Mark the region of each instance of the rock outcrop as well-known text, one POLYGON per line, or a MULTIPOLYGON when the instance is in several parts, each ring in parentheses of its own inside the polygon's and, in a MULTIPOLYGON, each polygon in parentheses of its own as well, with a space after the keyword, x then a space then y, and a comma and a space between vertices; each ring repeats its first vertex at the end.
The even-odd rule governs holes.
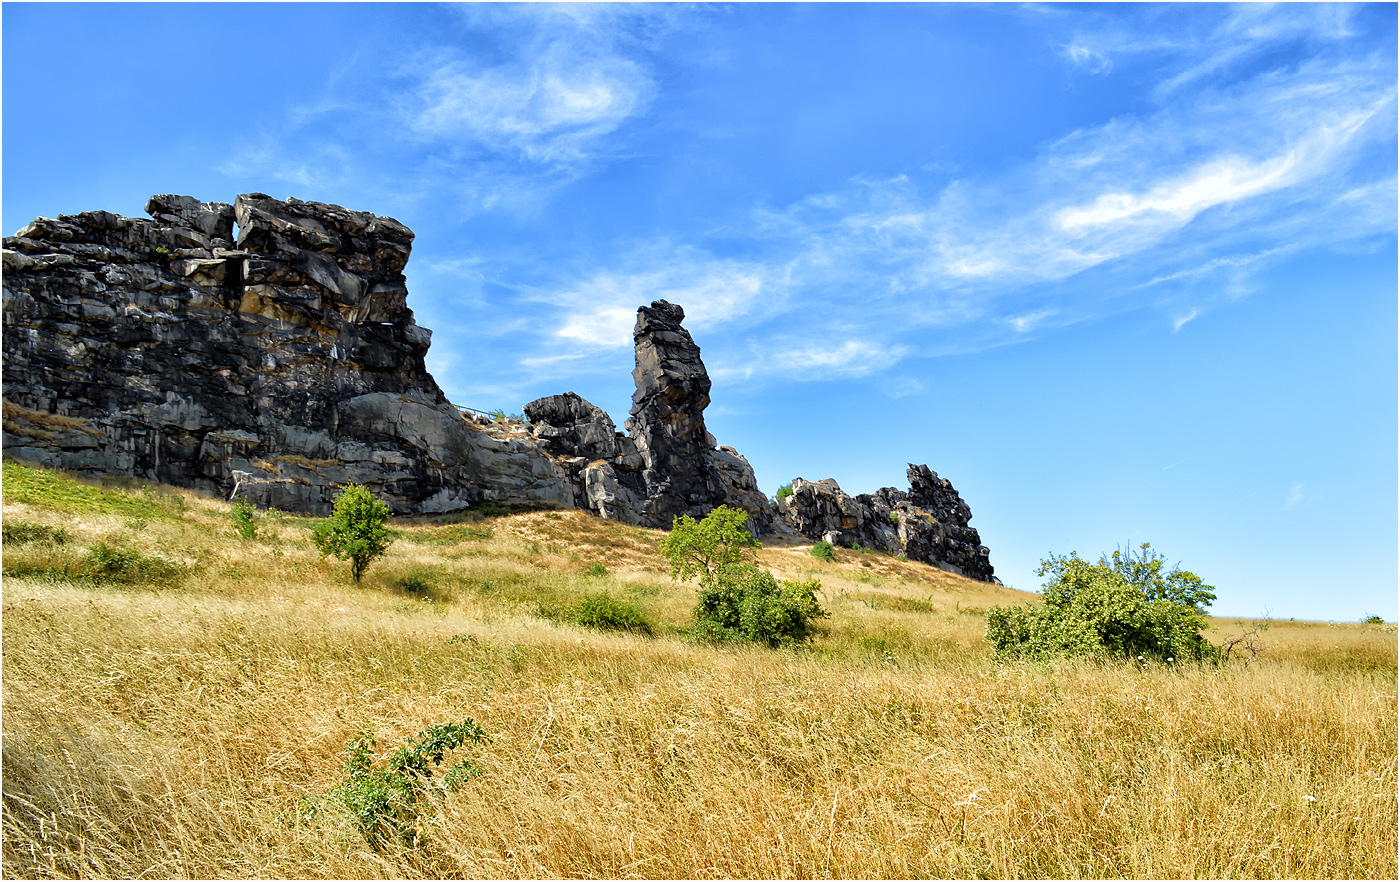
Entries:
POLYGON ((543 398, 525 405, 525 415, 550 454, 566 464, 576 484, 576 505, 614 519, 647 526, 669 527, 677 515, 701 517, 719 505, 727 504, 750 512, 750 529, 761 535, 776 529, 772 506, 758 489, 751 465, 731 447, 720 447, 704 425, 703 410, 708 406, 711 383, 693 338, 681 325, 684 315, 682 307, 660 300, 639 308, 634 334, 636 365, 633 374, 636 385, 626 436, 618 432, 605 412, 573 393, 543 398))
POLYGON ((844 493, 834 479, 812 482, 797 478, 792 483, 792 495, 776 501, 781 518, 801 536, 845 546, 859 545, 931 564, 951 572, 984 581, 994 580, 988 549, 982 545, 977 530, 968 526, 972 511, 950 483, 924 465, 908 465, 909 492, 888 488, 852 497, 844 493))
POLYGON ((720 504, 745 509, 754 534, 794 534, 899 553, 980 579, 993 578, 967 506, 948 482, 922 466, 909 467, 910 489, 849 497, 832 481, 794 481, 794 495, 776 507, 758 489, 752 467, 735 449, 718 445, 703 421, 712 385, 679 306, 660 300, 640 308, 634 332, 636 389, 624 436, 604 411, 571 392, 539 399, 525 406, 527 421, 466 419, 449 403, 423 364, 432 333, 414 323, 403 275, 414 234, 395 220, 332 205, 249 193, 228 204, 170 195, 152 196, 144 220, 98 211, 35 221, 3 242, 4 454, 22 460, 89 474, 133 476, 314 515, 327 512, 338 486, 362 483, 399 513, 447 512, 484 500, 575 506, 627 523, 667 528, 678 515, 703 516, 720 504))
POLYGON ((332 205, 248 194, 231 205, 169 195, 153 197, 146 208, 152 219, 132 219, 100 211, 35 221, 3 243, 4 447, 8 457, 94 474, 128 475, 226 495, 236 490, 260 505, 313 513, 327 512, 336 486, 365 483, 398 513, 459 510, 484 497, 571 503, 573 494, 564 471, 529 445, 501 443, 465 424, 423 366, 431 332, 414 323, 402 274, 414 235, 397 221, 332 205))

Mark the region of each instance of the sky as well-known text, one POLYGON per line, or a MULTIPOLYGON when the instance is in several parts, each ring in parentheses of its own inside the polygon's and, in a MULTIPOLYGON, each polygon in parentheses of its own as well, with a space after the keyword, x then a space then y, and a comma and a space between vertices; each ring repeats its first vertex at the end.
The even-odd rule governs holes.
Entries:
POLYGON ((635 308, 661 298, 680 304, 714 382, 706 421, 715 437, 746 455, 767 494, 793 478, 835 478, 851 494, 906 484, 907 463, 928 463, 967 500, 998 576, 1015 588, 1038 591, 1037 563, 1051 553, 1089 557, 1145 542, 1217 588, 1217 615, 1351 621, 1397 611, 1397 5, 1159 5, 765 4, 757 5, 3 4, 3 227, 11 235, 35 217, 102 209, 139 217, 150 194, 171 192, 226 203, 248 191, 327 202, 398 218, 417 233, 406 275, 417 322, 435 331, 427 365, 454 404, 515 412, 536 397, 573 391, 608 411, 620 427, 631 404, 635 308))

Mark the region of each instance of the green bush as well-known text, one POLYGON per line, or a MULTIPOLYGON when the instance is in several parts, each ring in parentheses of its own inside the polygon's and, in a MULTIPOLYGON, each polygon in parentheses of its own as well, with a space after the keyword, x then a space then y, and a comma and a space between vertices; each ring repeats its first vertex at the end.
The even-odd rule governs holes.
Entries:
POLYGON ((313 541, 323 557, 329 554, 351 562, 353 579, 357 584, 371 562, 385 552, 393 540, 383 523, 391 516, 387 505, 375 498, 363 485, 351 484, 344 488, 336 497, 331 517, 313 530, 313 541))
MULTIPOLYGON (((371 845, 378 848, 389 838, 397 838, 411 846, 420 845, 425 836, 424 817, 430 809, 434 789, 440 792, 454 790, 463 782, 482 773, 476 765, 464 759, 450 766, 441 779, 432 779, 432 770, 442 762, 446 753, 467 743, 481 744, 491 740, 474 721, 467 717, 462 723, 437 725, 422 731, 406 744, 393 752, 381 766, 376 767, 373 754, 377 742, 371 733, 362 733, 348 745, 343 770, 345 778, 329 795, 331 801, 349 812, 352 823, 371 845)), ((317 804, 303 804, 303 817, 317 815, 317 804)))
POLYGON ((686 515, 675 519, 671 533, 661 544, 661 552, 671 564, 673 579, 683 579, 699 575, 701 591, 693 616, 692 636, 710 641, 749 640, 775 647, 804 642, 810 638, 816 619, 826 615, 814 596, 821 582, 780 582, 753 564, 753 549, 759 545, 746 530, 747 512, 721 505, 698 523, 686 515))
POLYGON ((68 535, 63 527, 51 527, 46 525, 24 522, 5 521, 0 528, 0 533, 3 533, 3 544, 18 544, 39 543, 61 545, 67 543, 68 535))
POLYGON ((1364 624, 1384 624, 1385 620, 1379 615, 1371 615, 1362 620, 1364 624))
POLYGON ((654 629, 642 611, 630 603, 617 599, 606 593, 588 593, 571 612, 570 617, 574 622, 587 627, 603 630, 612 630, 652 635, 654 629))
POLYGON ((1212 587, 1204 584, 1198 576, 1175 567, 1167 572, 1164 558, 1144 543, 1138 555, 1118 551, 1092 564, 1072 553, 1067 557, 1051 556, 1042 562, 1037 574, 1052 576, 1045 584, 1040 605, 988 609, 986 636, 998 656, 1040 658, 1061 655, 1168 661, 1217 659, 1219 651, 1201 636, 1206 608, 1215 598, 1212 587))
POLYGON ((815 558, 828 562, 834 562, 836 558, 834 546, 830 543, 825 541, 818 541, 813 546, 810 553, 815 558))
POLYGON ((230 511, 230 517, 233 522, 235 533, 244 540, 250 540, 255 538, 257 533, 256 508, 247 500, 246 496, 240 496, 234 503, 230 511))
POLYGON ((739 564, 724 569, 709 585, 703 585, 694 613, 695 622, 691 633, 700 639, 718 642, 742 640, 764 643, 773 648, 804 643, 813 635, 815 620, 828 615, 817 602, 816 593, 821 581, 815 579, 803 582, 779 581, 770 573, 748 564, 739 564))
POLYGON ((600 562, 594 562, 586 572, 586 575, 593 577, 602 577, 608 575, 608 571, 605 565, 600 562))
POLYGON ((186 576, 186 567, 161 557, 145 555, 133 549, 110 546, 104 542, 99 542, 81 556, 76 558, 67 548, 32 552, 26 549, 6 556, 3 571, 6 576, 40 578, 45 580, 100 585, 175 587, 186 576))

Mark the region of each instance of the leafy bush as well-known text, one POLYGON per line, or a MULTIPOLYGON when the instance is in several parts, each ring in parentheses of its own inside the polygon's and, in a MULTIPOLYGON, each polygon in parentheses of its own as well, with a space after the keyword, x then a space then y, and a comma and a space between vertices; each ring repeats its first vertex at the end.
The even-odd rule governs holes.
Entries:
POLYGON ((654 629, 642 611, 632 604, 617 599, 606 593, 588 593, 571 612, 570 618, 578 624, 596 629, 623 631, 651 635, 654 629))
POLYGON ((234 503, 230 511, 230 517, 234 524, 235 533, 242 539, 250 540, 256 537, 257 525, 255 518, 256 508, 247 500, 246 496, 240 496, 234 503))
POLYGON ((175 587, 186 575, 186 567, 162 557, 145 555, 133 549, 114 547, 100 541, 79 558, 64 549, 52 549, 35 553, 25 550, 6 556, 3 572, 8 577, 36 577, 44 580, 105 585, 175 587))
MULTIPOLYGON (((473 720, 466 718, 462 723, 437 725, 422 731, 390 755, 382 766, 375 767, 373 752, 377 742, 371 733, 362 733, 348 744, 343 770, 345 778, 329 795, 330 799, 347 810, 356 829, 377 849, 391 836, 413 846, 420 845, 424 837, 423 816, 430 810, 433 787, 440 792, 454 790, 468 779, 482 774, 480 768, 464 759, 453 764, 439 781, 432 778, 432 769, 441 764, 446 753, 468 742, 480 744, 491 740, 473 720)), ((315 805, 307 805, 304 814, 315 815, 315 805)))
POLYGON ((1384 624, 1385 620, 1379 615, 1371 615, 1362 620, 1364 624, 1384 624))
POLYGON ((1178 567, 1165 571, 1165 559, 1144 542, 1138 555, 1117 551, 1093 565, 1072 553, 1067 557, 1051 556, 1042 562, 1037 574, 1052 576, 1045 584, 1041 605, 988 609, 986 638, 999 656, 1047 657, 1056 655, 1150 659, 1166 661, 1216 659, 1219 651, 1201 636, 1206 608, 1215 598, 1212 588, 1195 575, 1178 567))
POLYGON ((0 533, 3 533, 3 544, 17 544, 40 543, 60 545, 67 543, 68 536, 64 528, 32 523, 6 521, 0 528, 0 533))
POLYGON ((427 595, 431 593, 432 586, 427 576, 419 570, 413 570, 407 575, 397 580, 397 587, 406 593, 418 595, 427 595))
POLYGON ((384 553, 393 540, 383 523, 391 516, 388 507, 376 498, 362 485, 350 484, 336 496, 332 516, 316 528, 313 534, 313 541, 323 557, 329 554, 351 562, 353 579, 357 584, 371 562, 384 553))
POLYGON ((746 530, 747 512, 721 505, 698 523, 688 516, 675 518, 671 534, 661 543, 661 552, 671 564, 673 579, 700 576, 701 593, 694 611, 693 635, 701 639, 717 641, 749 640, 775 646, 806 642, 813 629, 813 620, 826 615, 814 597, 820 581, 779 583, 771 574, 754 566, 752 549, 759 545, 746 530))
POLYGON ((602 577, 607 575, 608 571, 605 565, 600 562, 594 562, 586 572, 586 575, 593 577, 602 577))
POLYGON ((828 562, 834 562, 836 558, 834 546, 830 543, 825 541, 818 541, 813 546, 810 553, 815 558, 828 562))
POLYGON ((799 582, 779 581, 770 573, 748 564, 738 564, 726 568, 709 585, 703 585, 694 613, 695 622, 691 633, 701 639, 719 642, 742 640, 764 643, 773 648, 804 643, 811 638, 814 629, 814 620, 828 615, 815 598, 821 581, 815 579, 799 582))

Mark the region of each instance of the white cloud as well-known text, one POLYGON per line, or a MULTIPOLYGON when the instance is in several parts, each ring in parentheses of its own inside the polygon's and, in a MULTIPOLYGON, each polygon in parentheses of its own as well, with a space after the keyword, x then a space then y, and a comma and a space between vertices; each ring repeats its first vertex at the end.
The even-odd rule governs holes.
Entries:
POLYGON ((1285 499, 1285 508, 1293 508, 1303 501, 1304 497, 1304 485, 1301 483, 1295 483, 1290 489, 1285 499))
POLYGON ((1179 332, 1183 326, 1197 318, 1200 314, 1199 309, 1193 308, 1188 313, 1174 320, 1173 323, 1173 332, 1179 332))
POLYGON ((498 68, 477 71, 464 62, 450 62, 429 73, 421 88, 421 106, 409 119, 417 132, 437 138, 471 138, 494 150, 507 151, 531 161, 556 164, 582 161, 595 142, 615 129, 644 106, 651 85, 649 75, 633 60, 604 54, 578 58, 575 47, 557 42, 539 56, 498 68))

